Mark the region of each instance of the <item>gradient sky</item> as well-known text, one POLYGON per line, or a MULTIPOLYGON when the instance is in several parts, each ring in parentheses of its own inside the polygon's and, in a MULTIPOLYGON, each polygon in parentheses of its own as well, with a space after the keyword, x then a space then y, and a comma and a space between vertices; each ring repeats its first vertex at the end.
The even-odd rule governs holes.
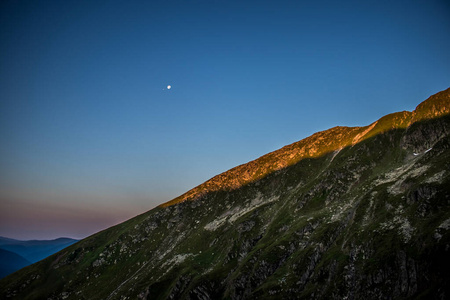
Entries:
POLYGON ((215 175, 322 130, 338 125, 357 126, 367 125, 388 113, 412 109, 429 96, 450 86, 450 5, 448 1, 255 1, 229 0, 78 1, 4 0, 0 2, 0 235, 20 239, 47 239, 62 236, 81 238, 148 210, 181 194, 215 175))

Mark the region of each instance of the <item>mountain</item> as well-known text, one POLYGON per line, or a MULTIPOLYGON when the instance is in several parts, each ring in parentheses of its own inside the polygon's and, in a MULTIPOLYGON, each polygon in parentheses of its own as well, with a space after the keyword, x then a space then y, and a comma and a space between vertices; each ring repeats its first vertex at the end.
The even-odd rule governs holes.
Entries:
POLYGON ((450 297, 450 208, 450 88, 426 99, 412 112, 405 111, 388 115, 365 127, 336 127, 323 131, 216 176, 179 197, 141 215, 85 239, 46 259, 0 280, 0 295, 6 299, 340 299, 444 299, 450 297))
POLYGON ((8 251, 0 248, 0 278, 2 278, 22 268, 31 264, 31 263, 21 256, 13 252, 8 251))
POLYGON ((39 261, 63 249, 68 246, 73 244, 77 242, 78 240, 67 238, 60 238, 52 240, 35 240, 23 241, 1 237, 0 238, 0 249, 8 250, 17 254, 23 257, 32 263, 39 261))
POLYGON ((0 237, 0 279, 24 267, 41 260, 61 250, 70 245, 74 244, 77 240, 66 238, 60 238, 53 240, 37 240, 23 241, 2 237, 0 237))

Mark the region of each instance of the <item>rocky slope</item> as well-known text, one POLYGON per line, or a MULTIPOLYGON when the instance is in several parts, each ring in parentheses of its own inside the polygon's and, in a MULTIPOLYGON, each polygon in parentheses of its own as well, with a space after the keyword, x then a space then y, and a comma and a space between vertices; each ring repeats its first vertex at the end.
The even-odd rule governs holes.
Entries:
POLYGON ((427 99, 412 112, 402 112, 389 115, 366 127, 337 127, 321 132, 221 174, 177 198, 135 218, 92 236, 40 262, 0 280, 0 296, 6 299, 292 299, 379 299, 450 298, 449 252, 450 248, 450 88, 427 99))

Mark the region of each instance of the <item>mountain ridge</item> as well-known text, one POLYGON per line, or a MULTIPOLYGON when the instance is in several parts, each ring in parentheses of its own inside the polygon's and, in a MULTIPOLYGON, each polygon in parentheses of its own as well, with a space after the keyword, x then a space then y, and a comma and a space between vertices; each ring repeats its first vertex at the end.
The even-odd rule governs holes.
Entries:
POLYGON ((258 180, 269 172, 278 170, 287 166, 297 163, 301 159, 314 157, 338 150, 391 129, 406 128, 416 122, 443 116, 450 113, 450 88, 429 97, 418 105, 412 112, 408 111, 397 112, 386 115, 369 125, 359 127, 336 126, 326 130, 317 132, 310 136, 262 156, 247 163, 242 164, 220 174, 215 176, 174 199, 160 205, 161 207, 165 207, 188 200, 194 200, 208 192, 224 189, 236 189, 248 182, 258 180), (331 140, 331 145, 324 145, 316 146, 316 143, 331 140), (246 169, 253 169, 258 168, 251 173, 246 169), (240 179, 237 174, 242 174, 240 179), (315 146, 307 148, 308 145, 315 146))
POLYGON ((191 200, 158 207, 87 238, 46 259, 0 280, 0 297, 7 299, 307 299, 394 299, 429 298, 444 299, 449 297, 450 232, 450 117, 447 112, 450 102, 449 89, 420 106, 414 123, 412 113, 404 112, 388 115, 365 127, 335 127, 274 151, 254 161, 218 175, 213 183, 190 191, 191 200))

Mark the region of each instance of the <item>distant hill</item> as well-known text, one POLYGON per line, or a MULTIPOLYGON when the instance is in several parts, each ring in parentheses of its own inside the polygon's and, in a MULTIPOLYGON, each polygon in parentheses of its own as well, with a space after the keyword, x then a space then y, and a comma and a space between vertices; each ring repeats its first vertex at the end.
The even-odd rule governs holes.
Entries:
POLYGON ((22 268, 31 264, 30 262, 21 256, 13 252, 2 249, 0 249, 0 278, 2 278, 22 268))
POLYGON ((218 175, 173 200, 122 223, 91 236, 58 253, 0 280, 0 299, 17 299, 117 300, 126 299, 437 299, 450 299, 450 88, 423 101, 414 111, 390 114, 365 127, 335 127, 318 133, 218 175))
POLYGON ((10 251, 20 255, 21 256, 32 263, 42 260, 50 255, 59 251, 70 245, 71 245, 78 241, 78 240, 67 238, 60 238, 53 240, 33 240, 25 241, 10 239, 11 238, 0 237, 0 249, 2 249, 10 251))
POLYGON ((68 238, 60 238, 53 240, 37 240, 23 241, 2 237, 0 237, 0 279, 24 267, 41 260, 77 242, 77 240, 68 238))

